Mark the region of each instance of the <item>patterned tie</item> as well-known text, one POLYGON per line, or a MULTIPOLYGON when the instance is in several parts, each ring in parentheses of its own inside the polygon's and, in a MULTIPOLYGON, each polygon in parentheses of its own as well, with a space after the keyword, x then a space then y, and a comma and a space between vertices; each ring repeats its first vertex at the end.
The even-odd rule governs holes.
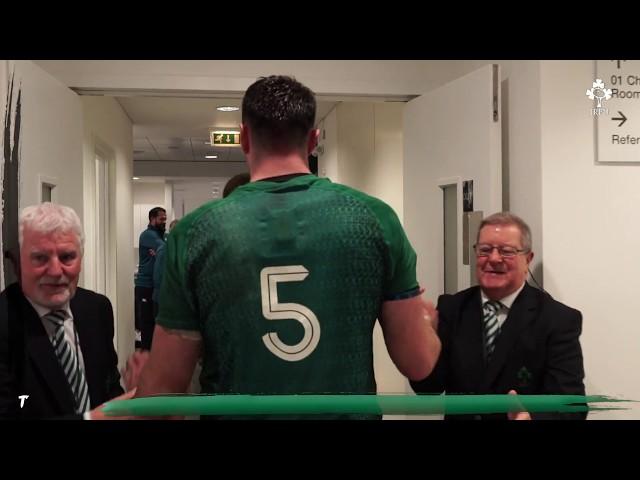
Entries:
POLYGON ((483 318, 485 338, 485 349, 487 360, 489 360, 495 348, 495 341, 499 331, 499 327, 497 313, 501 305, 500 302, 494 301, 487 301, 483 307, 483 318))
POLYGON ((52 340, 54 350, 70 386, 74 396, 75 401, 76 413, 83 413, 89 410, 90 404, 89 400, 88 387, 83 370, 80 368, 79 361, 74 350, 65 337, 64 330, 64 320, 67 313, 63 310, 56 310, 49 313, 43 317, 50 321, 55 325, 55 329, 52 340))

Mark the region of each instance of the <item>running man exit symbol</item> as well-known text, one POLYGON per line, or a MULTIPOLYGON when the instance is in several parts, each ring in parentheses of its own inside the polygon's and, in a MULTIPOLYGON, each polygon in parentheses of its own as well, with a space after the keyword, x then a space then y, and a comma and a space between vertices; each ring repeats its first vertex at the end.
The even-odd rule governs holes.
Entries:
POLYGON ((224 146, 230 146, 239 145, 239 133, 231 131, 212 131, 211 134, 211 145, 224 146))

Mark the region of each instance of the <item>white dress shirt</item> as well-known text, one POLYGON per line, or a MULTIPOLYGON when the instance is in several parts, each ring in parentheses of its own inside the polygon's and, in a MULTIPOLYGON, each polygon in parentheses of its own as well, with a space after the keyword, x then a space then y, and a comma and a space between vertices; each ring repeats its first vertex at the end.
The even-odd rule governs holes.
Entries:
MULTIPOLYGON (((514 301, 524 287, 524 281, 520 288, 514 292, 499 300, 501 305, 497 312, 498 324, 500 330, 506 319, 514 301)), ((490 300, 482 290, 481 291, 482 306, 484 306, 486 302, 490 300)))

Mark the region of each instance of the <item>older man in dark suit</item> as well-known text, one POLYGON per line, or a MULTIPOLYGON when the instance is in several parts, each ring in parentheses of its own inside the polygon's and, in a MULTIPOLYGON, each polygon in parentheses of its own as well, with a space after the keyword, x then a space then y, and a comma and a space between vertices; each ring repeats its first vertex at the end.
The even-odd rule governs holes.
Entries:
MULTIPOLYGON (((411 383, 414 391, 424 393, 479 394, 566 394, 585 395, 582 351, 579 340, 582 321, 581 313, 555 300, 547 293, 529 286, 526 282, 529 266, 533 258, 530 229, 522 219, 510 213, 498 213, 485 218, 480 226, 475 250, 477 258, 476 273, 479 285, 452 295, 441 295, 438 301, 439 333, 442 344, 442 353, 432 374, 424 380, 411 383)), ((504 415, 453 416, 449 418, 533 419, 586 418, 585 413, 572 413, 530 414, 523 412, 504 415)))
MULTIPOLYGON (((132 397, 134 390, 123 395, 113 342, 114 331, 112 306, 107 297, 77 286, 82 263, 83 247, 83 232, 78 216, 71 208, 49 203, 45 203, 23 209, 19 224, 20 250, 19 273, 20 283, 13 283, 0 294, 0 316, 3 349, 0 359, 0 416, 23 418, 73 418, 96 419, 103 418, 100 407, 104 402, 120 395, 124 398, 132 397)), ((137 373, 130 369, 125 382, 129 389, 137 380, 137 373)), ((129 365, 140 369, 139 357, 130 360, 129 365)))

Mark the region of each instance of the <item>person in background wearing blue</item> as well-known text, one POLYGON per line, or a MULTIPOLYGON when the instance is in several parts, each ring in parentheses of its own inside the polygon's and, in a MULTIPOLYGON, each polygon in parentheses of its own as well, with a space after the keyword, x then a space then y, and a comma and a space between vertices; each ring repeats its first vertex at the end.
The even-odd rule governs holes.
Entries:
MULTIPOLYGON (((165 261, 166 243, 163 244, 157 250, 155 258, 155 264, 153 272, 153 290, 152 295, 154 320, 157 315, 159 307, 159 296, 165 261)), ((167 239, 169 234, 178 222, 178 219, 174 219, 170 224, 169 231, 165 236, 165 242, 167 239)))
POLYGON ((135 309, 136 349, 150 350, 151 346, 155 321, 153 302, 153 276, 157 253, 160 247, 164 245, 165 230, 167 217, 165 208, 155 207, 149 211, 149 225, 139 236, 139 258, 138 273, 135 279, 135 309))

